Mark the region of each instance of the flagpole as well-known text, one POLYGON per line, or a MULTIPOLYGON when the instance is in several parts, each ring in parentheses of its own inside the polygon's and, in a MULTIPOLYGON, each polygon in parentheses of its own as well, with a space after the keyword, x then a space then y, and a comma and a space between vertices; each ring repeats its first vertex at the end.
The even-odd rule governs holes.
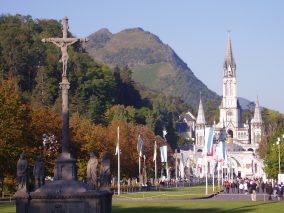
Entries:
POLYGON ((224 162, 222 162, 221 169, 221 175, 222 185, 223 187, 224 182, 223 175, 224 177, 223 170, 223 166, 224 162))
MULTIPOLYGON (((212 183, 213 181, 212 187, 213 185, 213 193, 215 190, 215 177, 214 176, 215 172, 215 168, 214 159, 213 160, 213 167, 212 171, 213 175, 213 180, 212 183)), ((212 156, 212 158, 213 158, 213 157, 212 156)))
POLYGON ((118 128, 118 136, 117 134, 118 140, 118 195, 120 195, 120 150, 119 135, 119 125, 118 128))
POLYGON ((141 183, 140 177, 141 173, 141 161, 140 152, 139 155, 139 182, 141 183))
POLYGON ((169 180, 168 167, 168 163, 166 158, 166 170, 167 180, 169 180))
POLYGON ((207 153, 204 154, 206 154, 205 156, 206 162, 206 164, 205 169, 206 167, 205 172, 206 186, 205 194, 208 195, 208 163, 207 158, 207 153))
POLYGON ((155 151, 154 149, 155 156, 155 160, 154 158, 155 162, 155 185, 157 185, 157 162, 156 157, 157 159, 156 155, 157 157, 157 149, 156 140, 155 142, 155 146, 154 144, 155 151))
POLYGON ((218 191, 220 188, 220 164, 218 160, 217 163, 217 170, 218 174, 217 172, 218 186, 218 191))
POLYGON ((175 176, 176 182, 175 180, 176 184, 176 188, 177 186, 177 149, 175 149, 175 174, 176 178, 175 176))

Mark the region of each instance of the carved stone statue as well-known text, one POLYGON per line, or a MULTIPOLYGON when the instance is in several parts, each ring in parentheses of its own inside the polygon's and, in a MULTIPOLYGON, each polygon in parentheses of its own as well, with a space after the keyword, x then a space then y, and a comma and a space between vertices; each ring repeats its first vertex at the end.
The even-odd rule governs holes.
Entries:
POLYGON ((109 157, 106 153, 106 156, 105 154, 101 163, 100 176, 100 189, 103 190, 110 190, 111 182, 111 176, 110 159, 109 157))
POLYGON ((24 153, 22 153, 17 163, 17 180, 18 184, 17 191, 21 191, 26 192, 27 190, 27 173, 28 163, 24 153))
POLYGON ((41 156, 37 156, 37 157, 34 167, 33 172, 35 180, 35 189, 39 188, 45 184, 45 179, 44 164, 43 160, 41 156))
POLYGON ((90 158, 87 165, 87 182, 91 189, 96 189, 98 188, 97 184, 98 182, 97 173, 98 173, 97 169, 98 165, 98 161, 97 157, 96 157, 94 152, 91 152, 90 154, 90 158))
POLYGON ((50 40, 50 42, 51 42, 57 46, 61 49, 62 56, 60 60, 61 63, 62 61, 63 67, 63 71, 62 76, 67 76, 67 63, 69 58, 67 50, 67 47, 77 42, 78 41, 80 40, 78 39, 74 39, 69 42, 65 41, 61 41, 59 42, 55 40, 50 40))

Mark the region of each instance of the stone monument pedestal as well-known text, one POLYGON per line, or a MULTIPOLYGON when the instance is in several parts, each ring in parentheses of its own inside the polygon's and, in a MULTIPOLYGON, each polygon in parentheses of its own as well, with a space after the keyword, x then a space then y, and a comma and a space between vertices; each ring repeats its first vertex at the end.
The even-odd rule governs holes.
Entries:
POLYGON ((101 191, 85 190, 84 183, 77 181, 55 181, 48 184, 36 191, 29 194, 15 195, 16 203, 16 213, 81 213, 112 213, 112 191, 101 191), (57 190, 54 188, 56 187, 60 188, 57 190))
POLYGON ((16 212, 19 213, 92 213, 112 213, 112 197, 113 193, 109 190, 91 190, 87 184, 77 180, 76 167, 76 160, 68 153, 61 153, 55 162, 54 177, 55 180, 37 189, 36 191, 29 193, 22 191, 17 192, 14 196, 16 203, 16 212))

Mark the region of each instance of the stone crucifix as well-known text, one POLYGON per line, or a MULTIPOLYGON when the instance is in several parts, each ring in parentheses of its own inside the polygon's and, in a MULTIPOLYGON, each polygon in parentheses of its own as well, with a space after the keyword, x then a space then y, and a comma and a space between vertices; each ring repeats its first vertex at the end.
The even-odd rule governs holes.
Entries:
POLYGON ((67 50, 67 47, 79 41, 80 42, 85 42, 88 40, 85 38, 68 38, 68 28, 69 30, 68 22, 68 18, 66 17, 64 17, 62 21, 62 27, 63 37, 61 38, 50 38, 42 39, 42 42, 50 42, 54 44, 61 49, 62 56, 60 62, 64 63, 63 64, 63 69, 62 76, 67 76, 67 63, 69 58, 67 50))
POLYGON ((60 88, 62 92, 62 116, 63 120, 62 135, 62 153, 68 153, 69 141, 69 118, 68 97, 68 91, 70 87, 70 83, 68 82, 67 73, 67 66, 68 58, 69 58, 67 50, 68 46, 72 45, 77 42, 85 42, 88 40, 85 38, 68 38, 68 18, 64 17, 62 21, 62 27, 63 37, 61 38, 46 38, 42 39, 42 42, 49 42, 54 44, 61 49, 62 56, 60 61, 63 65, 62 70, 62 81, 60 84, 60 88))

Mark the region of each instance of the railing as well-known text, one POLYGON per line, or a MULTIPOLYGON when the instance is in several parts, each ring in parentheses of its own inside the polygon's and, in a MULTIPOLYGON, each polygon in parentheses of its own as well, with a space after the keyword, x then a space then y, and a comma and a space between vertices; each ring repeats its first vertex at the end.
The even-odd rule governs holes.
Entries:
POLYGON ((0 202, 12 202, 13 198, 13 194, 4 194, 3 192, 1 199, 0 197, 0 202))

